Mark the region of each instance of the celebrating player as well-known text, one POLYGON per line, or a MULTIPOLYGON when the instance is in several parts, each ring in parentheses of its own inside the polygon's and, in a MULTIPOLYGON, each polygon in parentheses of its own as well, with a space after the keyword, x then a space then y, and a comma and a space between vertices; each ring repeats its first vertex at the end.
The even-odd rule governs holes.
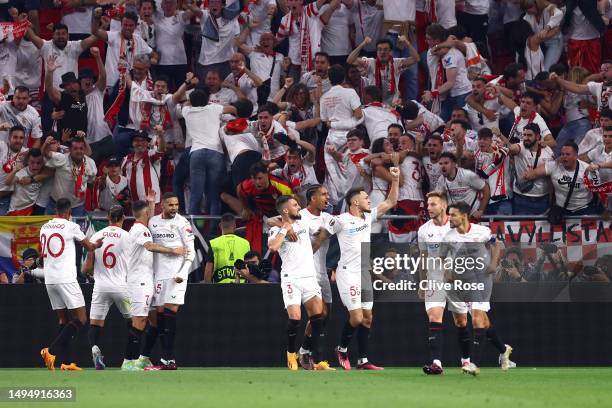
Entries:
MULTIPOLYGON (((454 290, 448 294, 453 303, 455 324, 459 327, 467 326, 467 313, 471 312, 474 335, 471 357, 473 361, 462 359, 462 372, 477 376, 480 371, 479 367, 482 351, 482 346, 485 336, 495 347, 499 351, 502 370, 507 370, 512 365, 509 359, 513 349, 500 341, 487 313, 490 309, 489 296, 483 293, 489 290, 492 284, 492 273, 495 269, 500 255, 500 243, 496 242, 491 248, 491 254, 488 268, 479 269, 475 267, 471 271, 458 275, 465 281, 473 282, 474 278, 480 283, 484 283, 485 291, 460 291, 454 290)), ((443 257, 449 254, 455 258, 468 252, 470 257, 474 258, 474 252, 487 259, 488 254, 475 247, 485 247, 492 237, 490 228, 482 225, 470 223, 469 219, 471 208, 466 202, 459 202, 449 205, 449 220, 451 229, 442 240, 441 256, 443 257)), ((454 272, 459 273, 456 267, 454 272)))
POLYGON ((178 213, 179 203, 177 195, 173 193, 165 193, 162 197, 162 213, 149 219, 149 227, 153 237, 153 241, 169 248, 177 248, 184 247, 188 250, 184 257, 178 257, 161 253, 157 253, 154 257, 155 287, 154 305, 157 309, 157 324, 162 350, 161 365, 146 368, 150 370, 176 370, 174 351, 174 345, 176 333, 176 316, 180 306, 184 304, 184 298, 187 287, 187 280, 195 256, 194 243, 194 237, 190 222, 178 213))
POLYGON ((127 287, 127 256, 129 255, 131 243, 128 232, 123 229, 124 213, 123 207, 116 205, 109 210, 108 215, 109 226, 97 232, 91 238, 92 242, 104 239, 103 246, 93 251, 89 251, 82 269, 83 273, 93 273, 95 281, 92 297, 90 312, 90 324, 88 337, 92 353, 92 357, 96 370, 103 370, 105 366, 102 354, 98 344, 109 309, 114 304, 126 320, 130 318, 130 298, 127 287))
POLYGON ((82 292, 77 280, 75 239, 88 250, 92 251, 101 246, 103 241, 90 242, 77 224, 69 221, 71 214, 71 203, 69 199, 61 198, 56 202, 56 216, 41 227, 40 234, 40 243, 42 255, 44 259, 44 275, 47 292, 53 309, 58 313, 60 332, 48 348, 43 348, 40 353, 48 370, 54 370, 56 357, 60 352, 61 370, 81 370, 76 364, 70 361, 71 342, 87 322, 85 303, 82 292))
MULTIPOLYGON (((399 168, 391 167, 392 184, 387 198, 375 208, 371 210, 369 196, 365 191, 359 189, 351 190, 346 194, 346 201, 348 212, 333 218, 325 227, 330 234, 337 234, 340 247, 341 255, 336 272, 336 279, 339 293, 342 301, 349 312, 349 319, 344 326, 339 345, 336 350, 340 366, 346 370, 351 370, 351 365, 347 353, 347 349, 356 329, 358 328, 357 338, 359 351, 358 369, 377 370, 383 369, 369 362, 367 356, 369 334, 373 316, 373 292, 370 273, 362 273, 361 260, 361 243, 370 243, 371 223, 395 206, 397 202, 399 191, 399 168)), ((320 234, 321 240, 327 234, 320 234)), ((315 244, 319 243, 319 238, 315 244)))
MULTIPOLYGON (((302 220, 309 221, 311 240, 315 240, 321 229, 328 224, 332 217, 330 214, 324 211, 328 207, 329 201, 329 193, 326 187, 319 185, 313 185, 306 192, 307 207, 299 211, 302 220)), ((326 265, 326 259, 329 246, 329 242, 325 240, 314 254, 314 262, 317 280, 318 284, 321 289, 323 304, 322 319, 323 321, 320 334, 319 348, 324 337, 324 328, 325 324, 329 318, 329 313, 331 312, 332 296, 331 288, 326 265)), ((308 321, 304 335, 304 342, 299 351, 299 361, 301 366, 306 369, 312 366, 312 326, 308 321)))
POLYGON ((121 368, 128 371, 138 371, 146 367, 152 366, 149 356, 156 339, 158 330, 156 325, 150 324, 142 354, 139 357, 141 339, 147 322, 147 318, 154 294, 154 287, 153 252, 182 259, 186 252, 186 248, 182 246, 173 248, 163 246, 153 242, 152 235, 147 225, 154 211, 155 203, 155 194, 151 191, 147 196, 148 202, 142 200, 132 203, 132 212, 135 218, 135 222, 129 232, 129 236, 132 243, 128 259, 128 275, 127 280, 131 303, 130 313, 132 317, 132 325, 128 333, 128 343, 124 361, 121 368))
MULTIPOLYGON (((296 352, 296 340, 298 329, 301 319, 301 304, 305 306, 311 328, 310 348, 317 354, 317 345, 324 322, 321 289, 318 285, 312 246, 310 235, 312 221, 304 218, 300 214, 300 207, 296 199, 290 196, 280 196, 276 202, 277 210, 280 214, 283 222, 282 228, 275 226, 270 229, 268 244, 270 250, 278 251, 282 260, 281 279, 281 285, 285 307, 288 315, 287 338, 287 365, 290 370, 298 370, 298 364, 296 352), (294 235, 295 242, 285 238, 288 234, 294 235)), ((302 366, 306 369, 330 370, 329 364, 325 361, 321 361, 317 364, 312 364, 312 359, 306 358, 310 363, 302 366)))

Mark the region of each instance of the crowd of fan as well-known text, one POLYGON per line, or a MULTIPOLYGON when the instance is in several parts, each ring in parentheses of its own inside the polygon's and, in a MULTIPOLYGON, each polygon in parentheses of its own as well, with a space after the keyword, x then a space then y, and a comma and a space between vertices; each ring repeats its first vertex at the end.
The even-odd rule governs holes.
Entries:
MULTIPOLYGON (((609 45, 611 0, 559 1, 533 0, 378 0, 211 0, 200 2, 169 0, 55 0, 51 10, 13 0, 0 5, 5 39, 0 44, 0 74, 4 87, 0 104, 0 214, 21 215, 52 213, 57 199, 69 196, 76 216, 154 195, 158 203, 164 190, 179 194, 182 213, 218 215, 230 210, 250 221, 275 214, 274 199, 281 194, 299 194, 312 184, 324 184, 330 192, 330 211, 341 211, 344 192, 360 186, 369 192, 373 206, 384 200, 391 178, 388 168, 399 165, 402 175, 397 215, 424 215, 423 196, 431 189, 446 191, 451 202, 467 201, 476 220, 484 215, 543 215, 554 203, 571 215, 600 214, 608 205, 606 183, 612 180, 612 55, 609 45), (61 20, 47 27, 40 24, 52 15, 61 20)), ((393 241, 412 239, 418 220, 377 224, 375 232, 388 231, 393 241)))

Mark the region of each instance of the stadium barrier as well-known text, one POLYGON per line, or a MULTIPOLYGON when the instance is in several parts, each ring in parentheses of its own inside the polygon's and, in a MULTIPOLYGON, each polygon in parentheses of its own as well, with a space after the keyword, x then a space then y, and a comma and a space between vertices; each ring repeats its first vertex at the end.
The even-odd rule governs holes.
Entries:
MULTIPOLYGON (((176 351, 179 366, 208 366, 239 367, 285 366, 285 333, 287 317, 283 309, 281 291, 277 285, 215 285, 193 284, 187 289, 186 303, 179 312, 176 351)), ((513 359, 520 366, 606 366, 612 365, 612 354, 607 352, 612 341, 612 320, 604 316, 612 315, 612 303, 584 303, 554 302, 550 303, 494 303, 490 315, 502 341, 514 347, 513 359)), ((51 309, 44 285, 0 285, 0 334, 1 338, 0 367, 43 367, 38 351, 50 342, 57 332, 57 320, 51 309)), ((422 303, 377 303, 374 308, 374 319, 370 344, 370 359, 381 366, 420 366, 428 361, 426 314, 422 303)), ((113 308, 109 314, 100 344, 108 366, 116 367, 121 364, 126 342, 126 327, 119 313, 113 308)), ((333 287, 333 306, 323 345, 326 357, 336 365, 332 351, 338 340, 347 315, 333 287)), ((459 352, 451 316, 446 312, 444 326, 444 361, 448 367, 459 365, 459 352)), ((79 336, 74 349, 74 361, 85 367, 92 367, 88 342, 83 331, 79 336)), ((493 347, 485 347, 483 365, 496 365, 497 357, 493 347)), ((88 309, 93 285, 82 285, 88 309)), ((352 358, 356 358, 354 341, 349 350, 352 358)), ((159 354, 159 344, 153 352, 156 359, 159 354)))
MULTIPOLYGON (((515 347, 513 358, 522 366, 552 365, 560 366, 611 365, 612 356, 605 352, 612 340, 612 320, 603 318, 612 311, 612 284, 606 283, 528 282, 495 284, 493 292, 493 308, 490 315, 503 341, 515 347), (550 300, 533 302, 534 298, 550 300)), ((178 317, 177 356, 180 366, 284 366, 284 341, 286 318, 278 285, 216 285, 190 284, 184 306, 178 317)), ((0 335, 2 339, 0 367, 41 367, 38 351, 53 338, 57 329, 57 320, 51 309, 44 285, 0 285, 0 335)), ((370 356, 375 363, 388 366, 419 366, 428 360, 426 318, 423 303, 414 298, 406 302, 376 302, 370 356)), ((611 235, 610 223, 590 217, 572 218, 551 232, 550 226, 543 217, 496 217, 492 225, 512 242, 525 239, 527 244, 538 245, 541 240, 568 243, 568 254, 575 252, 583 260, 588 257, 584 249, 590 246, 607 254, 611 235)), ((126 329, 119 314, 113 309, 109 315, 101 344, 110 366, 119 366, 125 349, 126 329)), ((329 359, 334 360, 332 351, 338 339, 347 314, 333 288, 334 305, 324 346, 329 359)), ((38 232, 26 226, 18 228, 12 235, 3 232, 0 250, 10 249, 14 255, 3 259, 9 262, 23 245, 36 245, 38 232)), ((446 313, 444 359, 449 366, 458 361, 458 350, 451 316, 446 313)), ((74 360, 85 367, 91 365, 85 332, 80 334, 74 360)), ((492 347, 487 349, 484 361, 493 366, 497 360, 492 347)), ((83 287, 88 309, 93 285, 84 283, 83 287)), ((195 225, 211 217, 190 217, 195 225)), ((104 218, 95 218, 86 221, 100 221, 104 218)))

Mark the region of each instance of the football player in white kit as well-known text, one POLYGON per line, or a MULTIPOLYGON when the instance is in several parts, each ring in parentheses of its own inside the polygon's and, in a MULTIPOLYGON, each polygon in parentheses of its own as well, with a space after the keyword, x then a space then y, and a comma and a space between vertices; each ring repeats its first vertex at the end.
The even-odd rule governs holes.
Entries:
MULTIPOLYGON (((135 221, 129 232, 129 238, 132 244, 129 251, 127 281, 130 298, 130 313, 132 317, 132 325, 128 332, 128 344, 121 370, 132 371, 137 371, 152 365, 149 357, 151 349, 157 337, 157 325, 150 325, 146 335, 146 340, 142 353, 139 357, 141 340, 153 302, 154 286, 153 253, 159 253, 182 259, 186 252, 186 247, 178 247, 172 248, 163 246, 153 242, 152 235, 147 225, 154 211, 155 203, 155 194, 151 191, 147 196, 147 202, 142 200, 134 202, 131 206, 135 221), (150 349, 146 343, 152 344, 150 349)), ((155 313, 154 309, 151 313, 155 313)))
MULTIPOLYGON (((502 370, 506 370, 514 365, 509 358, 512 351, 512 347, 501 342, 487 314, 490 309, 490 304, 488 300, 461 302, 457 295, 461 296, 460 292, 453 291, 447 295, 453 300, 451 305, 453 309, 455 322, 458 327, 467 326, 467 317, 468 311, 472 316, 472 323, 474 335, 471 354, 472 361, 462 361, 462 369, 464 373, 476 376, 480 371, 479 367, 483 344, 485 336, 500 353, 499 360, 502 370)), ((449 205, 449 219, 451 230, 443 237, 440 252, 441 257, 461 251, 463 246, 483 244, 483 246, 492 240, 491 230, 487 227, 469 222, 471 206, 463 201, 449 205)), ((485 288, 492 286, 492 275, 500 258, 501 242, 497 241, 491 248, 490 262, 479 281, 485 284, 485 288)), ((480 297, 480 293, 475 293, 476 297, 480 297)), ((474 293, 469 297, 474 299, 474 293)), ((486 257, 486 252, 482 254, 486 257)), ((457 276, 462 277, 466 274, 457 276)))
MULTIPOLYGON (((369 272, 362 274, 361 255, 362 243, 370 243, 371 223, 394 207, 397 203, 399 191, 399 182, 400 172, 398 168, 391 166, 390 171, 392 178, 391 188, 387 198, 374 209, 370 209, 370 202, 368 194, 362 190, 352 190, 346 193, 346 203, 349 211, 333 218, 325 227, 330 234, 337 234, 341 255, 336 271, 336 280, 341 300, 349 312, 349 318, 343 329, 340 343, 336 349, 336 353, 341 367, 350 371, 351 367, 347 352, 348 347, 356 329, 359 328, 357 335, 359 352, 358 369, 377 370, 383 369, 369 362, 367 358, 368 339, 373 317, 373 290, 369 272), (362 288, 362 278, 364 278, 364 285, 362 288)), ((319 234, 323 239, 325 234, 319 234)), ((319 244, 317 240, 315 247, 319 244)))
MULTIPOLYGON (((324 211, 329 206, 329 193, 326 187, 321 185, 315 185, 308 188, 306 192, 306 197, 307 207, 299 211, 301 219, 309 222, 309 228, 311 240, 314 241, 322 228, 331 221, 332 215, 324 211)), ((314 254, 314 262, 317 280, 321 291, 323 303, 323 310, 322 315, 323 323, 321 329, 319 341, 319 347, 322 347, 322 342, 325 335, 324 330, 326 322, 328 321, 332 303, 332 293, 326 263, 326 259, 329 246, 329 241, 325 240, 314 254)), ((313 365, 312 355, 311 351, 312 347, 311 325, 308 321, 305 331, 303 344, 299 351, 298 355, 300 364, 303 368, 308 369, 313 365)))
MULTIPOLYGON (((441 244, 443 239, 451 229, 449 218, 447 214, 448 202, 446 194, 442 192, 429 192, 427 196, 427 210, 431 219, 418 229, 418 246, 423 259, 434 259, 440 256, 441 244)), ((428 340, 431 359, 431 363, 423 367, 423 371, 429 375, 438 375, 443 373, 441 359, 443 340, 442 332, 443 328, 443 315, 447 302, 447 296, 445 290, 435 288, 433 284, 428 284, 429 290, 419 290, 419 295, 424 298, 429 323, 428 332, 428 340)), ((467 325, 467 319, 460 318, 454 320, 458 330, 458 340, 462 355, 462 363, 469 363, 470 351, 470 335, 467 325)), ((444 270, 432 261, 431 265, 427 264, 421 270, 421 281, 444 283, 444 270)), ((462 311, 463 304, 454 302, 448 299, 450 311, 455 315, 455 311, 462 311)))
MULTIPOLYGON (((278 251, 282 260, 281 277, 281 285, 284 303, 288 315, 287 338, 287 365, 290 370, 298 370, 298 364, 296 350, 296 340, 298 329, 301 319, 301 305, 303 304, 309 317, 309 322, 311 326, 311 339, 312 351, 317 353, 317 344, 323 324, 323 305, 321 293, 316 274, 312 243, 310 238, 311 226, 311 220, 302 218, 300 214, 300 207, 296 199, 290 196, 280 196, 276 202, 276 207, 282 218, 282 227, 275 226, 270 229, 268 242, 269 250, 278 251), (294 235, 296 240, 292 241, 287 238, 288 233, 294 235)), ((319 370, 331 370, 326 360, 304 368, 319 370)))
POLYGON ((170 256, 160 253, 154 255, 155 288, 154 305, 157 309, 156 317, 162 352, 160 365, 146 368, 150 370, 176 370, 174 347, 176 332, 176 316, 180 306, 184 304, 184 299, 187 287, 187 281, 195 255, 194 240, 191 223, 178 213, 179 207, 179 202, 176 194, 169 192, 162 195, 162 213, 153 217, 149 221, 149 226, 154 242, 170 248, 186 247, 187 253, 182 257, 170 256))
POLYGON ((88 250, 93 250, 102 246, 102 241, 91 243, 85 236, 78 224, 69 221, 71 214, 71 203, 69 199, 63 198, 56 202, 56 216, 41 227, 40 234, 40 244, 44 265, 43 269, 46 287, 52 308, 57 312, 60 326, 60 332, 48 348, 43 348, 40 353, 48 370, 54 370, 56 355, 60 352, 61 370, 82 370, 70 361, 70 344, 87 322, 85 303, 77 278, 75 241, 80 242, 82 246, 88 250))
POLYGON ((130 298, 127 287, 127 258, 129 254, 131 243, 128 232, 123 229, 124 215, 123 207, 116 205, 110 208, 107 218, 110 225, 95 233, 91 238, 92 242, 103 239, 103 246, 93 251, 89 251, 81 270, 85 273, 93 275, 95 280, 90 310, 90 323, 88 335, 95 370, 103 370, 105 366, 101 351, 98 345, 109 309, 114 304, 125 319, 130 319, 130 298))

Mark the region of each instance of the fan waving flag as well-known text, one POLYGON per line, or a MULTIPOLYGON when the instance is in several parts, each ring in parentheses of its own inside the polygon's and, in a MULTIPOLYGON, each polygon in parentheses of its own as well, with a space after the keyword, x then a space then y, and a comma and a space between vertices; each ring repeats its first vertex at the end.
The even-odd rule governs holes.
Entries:
POLYGON ((30 25, 29 21, 25 20, 20 22, 0 22, 0 41, 6 40, 10 42, 23 38, 27 30, 30 25))

